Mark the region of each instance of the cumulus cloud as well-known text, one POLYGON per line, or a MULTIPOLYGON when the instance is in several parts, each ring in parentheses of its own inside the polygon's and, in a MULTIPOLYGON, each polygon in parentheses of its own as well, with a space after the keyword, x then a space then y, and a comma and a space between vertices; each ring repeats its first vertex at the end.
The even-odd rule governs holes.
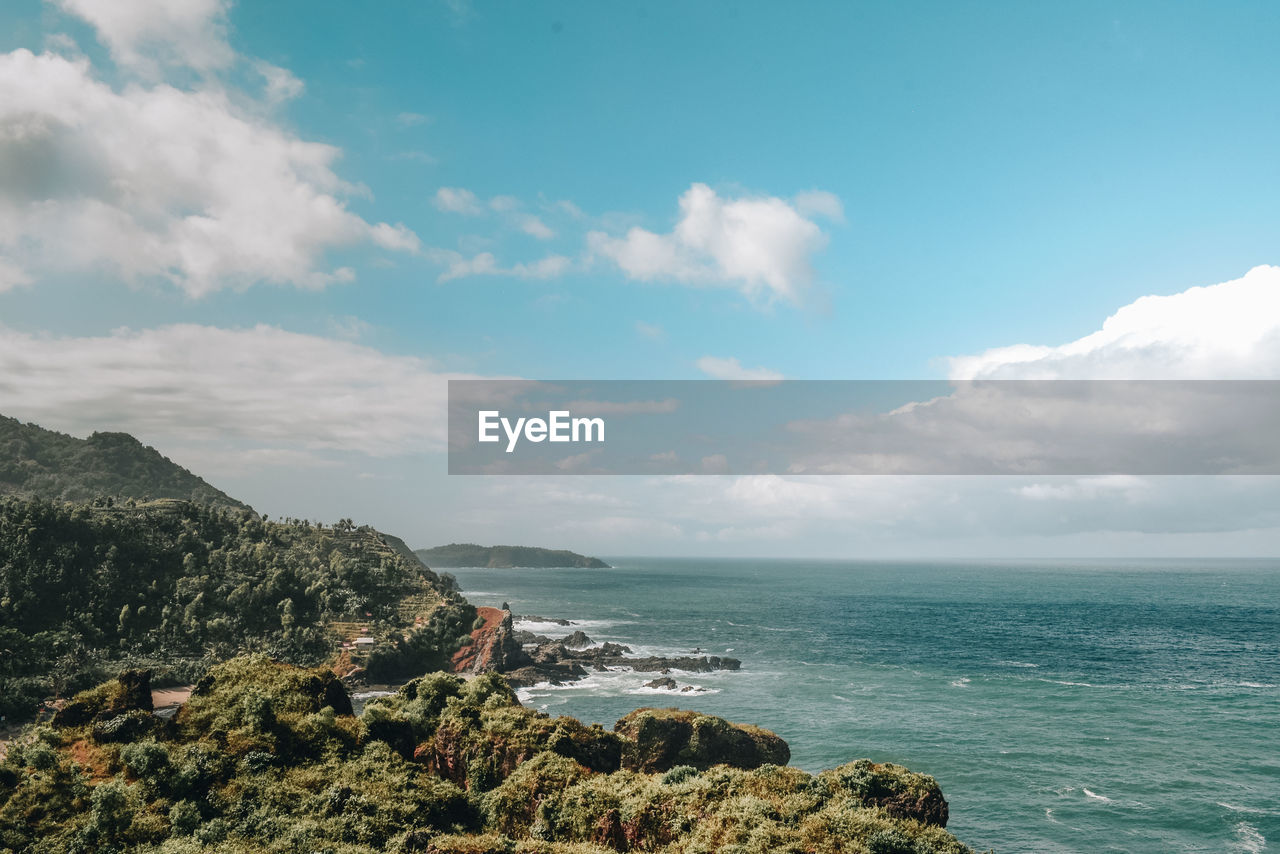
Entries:
POLYGON ((1280 266, 1256 266, 1241 278, 1171 294, 1145 296, 1119 309, 1104 321, 1098 331, 1059 346, 1017 345, 995 348, 976 355, 954 357, 949 360, 951 377, 960 379, 1280 379, 1280 266))
POLYGON ((443 449, 446 445, 447 379, 466 377, 442 372, 425 359, 389 355, 352 342, 289 332, 268 325, 238 330, 182 323, 143 331, 120 330, 101 337, 60 337, 24 334, 0 328, 0 412, 82 436, 94 430, 121 429, 163 446, 205 445, 211 448, 274 449, 296 455, 330 451, 382 456, 443 449))
POLYGON ((470 257, 454 250, 431 249, 426 254, 432 260, 445 266, 445 270, 438 276, 437 281, 441 283, 456 279, 473 276, 503 276, 528 279, 549 279, 563 274, 573 267, 571 259, 561 255, 549 255, 535 262, 519 263, 504 268, 492 253, 482 252, 470 257))
POLYGON ((465 188, 440 187, 435 194, 434 203, 437 208, 443 211, 472 216, 477 215, 483 212, 483 207, 473 191, 465 188))
POLYGON ((698 359, 696 365, 703 373, 715 379, 735 381, 778 381, 783 379, 783 374, 763 367, 745 368, 736 357, 721 358, 707 355, 698 359))
POLYGON ((539 217, 532 215, 521 216, 518 224, 521 231, 540 240, 548 240, 556 237, 556 232, 544 223, 539 217))
MULTIPOLYGON (((706 185, 697 183, 680 197, 678 222, 672 231, 663 235, 635 226, 619 238, 597 230, 588 234, 588 250, 615 263, 628 277, 639 280, 671 280, 688 284, 733 286, 752 298, 798 302, 813 278, 812 256, 826 245, 827 235, 795 205, 777 197, 723 198, 706 185)), ((836 197, 825 194, 818 203, 829 214, 836 197)), ((815 194, 806 194, 811 203, 818 198, 815 194)))
POLYGON ((114 61, 122 67, 150 75, 157 75, 163 66, 181 66, 204 72, 226 68, 236 57, 227 42, 226 22, 229 0, 184 0, 178 3, 167 0, 54 0, 61 9, 86 21, 96 30, 98 38, 109 50, 114 61))
MULTIPOLYGON (((189 89, 161 83, 135 83, 116 88, 99 79, 87 59, 18 49, 0 56, 0 287, 35 280, 47 273, 108 273, 130 282, 167 280, 195 298, 223 288, 242 289, 261 282, 316 288, 355 277, 350 267, 327 268, 324 257, 329 249, 367 244, 398 251, 418 251, 418 238, 404 225, 368 222, 346 208, 344 197, 362 190, 340 179, 333 168, 340 149, 301 139, 271 118, 274 106, 300 93, 303 84, 287 70, 264 63, 250 63, 265 83, 258 97, 228 88, 212 77, 189 89)), ((204 73, 220 69, 235 60, 223 38, 225 4, 219 2, 163 3, 156 0, 63 0, 62 7, 90 21, 119 64, 150 69, 144 59, 158 57, 153 70, 177 61, 204 73)))

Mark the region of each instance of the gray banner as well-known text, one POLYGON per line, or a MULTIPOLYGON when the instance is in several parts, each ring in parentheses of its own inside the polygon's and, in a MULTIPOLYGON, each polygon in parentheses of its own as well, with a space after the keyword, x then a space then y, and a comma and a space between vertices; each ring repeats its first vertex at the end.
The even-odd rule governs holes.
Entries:
POLYGON ((1280 381, 793 381, 759 382, 703 381, 550 381, 454 380, 449 382, 449 474, 1014 474, 1045 475, 1280 474, 1280 381))

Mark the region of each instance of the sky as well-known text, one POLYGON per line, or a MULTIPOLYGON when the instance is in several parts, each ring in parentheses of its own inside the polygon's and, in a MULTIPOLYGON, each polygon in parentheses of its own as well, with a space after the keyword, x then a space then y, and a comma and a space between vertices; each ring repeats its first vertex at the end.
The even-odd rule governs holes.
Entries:
POLYGON ((0 412, 62 431, 126 430, 265 513, 367 521, 423 546, 453 541, 530 543, 607 554, 890 556, 1276 554, 1280 545, 1280 486, 1273 478, 721 477, 448 477, 443 450, 446 378, 627 379, 1280 378, 1280 60, 1280 8, 1270 3, 653 3, 643 4, 426 2, 237 4, 221 0, 12 0, 0 8, 0 412))

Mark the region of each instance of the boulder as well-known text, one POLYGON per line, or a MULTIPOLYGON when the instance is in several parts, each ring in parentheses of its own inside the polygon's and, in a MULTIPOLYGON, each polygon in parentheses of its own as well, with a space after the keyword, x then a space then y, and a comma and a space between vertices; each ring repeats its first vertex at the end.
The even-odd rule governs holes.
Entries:
POLYGON ((585 633, 580 630, 576 630, 565 638, 560 642, 566 647, 576 649, 580 649, 591 646, 593 642, 585 633))

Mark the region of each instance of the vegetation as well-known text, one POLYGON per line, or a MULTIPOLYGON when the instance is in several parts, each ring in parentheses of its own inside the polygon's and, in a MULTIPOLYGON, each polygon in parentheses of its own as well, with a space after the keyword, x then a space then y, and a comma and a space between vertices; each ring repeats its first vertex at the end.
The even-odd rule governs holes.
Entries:
POLYGON ((569 551, 520 546, 485 546, 453 543, 448 545, 418 550, 414 553, 427 564, 448 567, 484 567, 493 568, 538 567, 609 568, 608 564, 594 557, 589 557, 569 551))
POLYGON ((218 508, 187 501, 117 502, 107 498, 81 506, 37 499, 0 498, 0 715, 26 717, 42 697, 72 693, 126 666, 153 668, 161 679, 193 681, 212 663, 251 649, 283 660, 312 666, 335 655, 340 639, 334 628, 341 620, 365 628, 379 641, 366 660, 370 676, 393 679, 447 667, 451 656, 468 637, 476 611, 459 596, 453 582, 404 557, 371 528, 354 526, 348 519, 329 527, 296 520, 268 521, 246 510, 218 508))
POLYGON ((76 698, 77 715, 26 731, 0 765, 0 851, 178 854, 208 850, 238 854, 277 852, 484 854, 605 854, 615 851, 850 854, 961 854, 969 851, 928 811, 912 812, 912 804, 942 798, 933 779, 893 766, 859 762, 814 776, 770 763, 753 768, 676 766, 660 774, 627 768, 629 735, 522 708, 500 676, 483 676, 468 682, 444 673, 413 680, 396 696, 371 703, 357 719, 332 673, 300 669, 255 654, 214 666, 173 720, 163 720, 141 708, 124 708, 141 693, 137 673, 76 698))
POLYGON ((0 493, 67 501, 84 502, 107 496, 117 499, 146 500, 164 498, 184 499, 217 506, 249 510, 248 506, 232 498, 126 433, 96 432, 86 439, 80 439, 0 415, 0 493))

